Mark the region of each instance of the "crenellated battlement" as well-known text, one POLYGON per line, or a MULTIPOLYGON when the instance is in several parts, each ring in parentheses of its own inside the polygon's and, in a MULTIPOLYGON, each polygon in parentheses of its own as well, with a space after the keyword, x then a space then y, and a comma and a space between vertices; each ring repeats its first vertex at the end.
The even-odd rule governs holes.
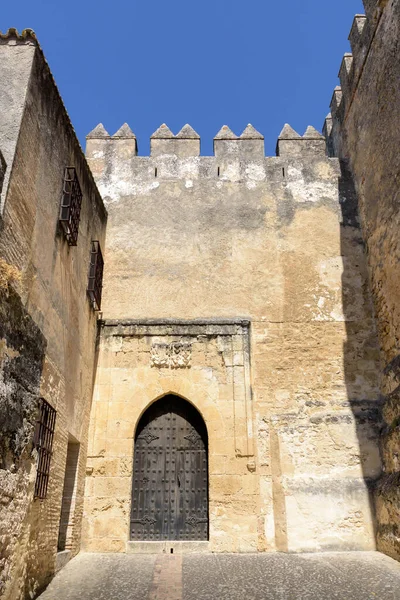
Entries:
POLYGON ((388 0, 363 0, 366 15, 359 14, 355 15, 348 39, 350 43, 352 52, 344 54, 338 76, 341 84, 335 88, 330 105, 331 111, 323 127, 323 132, 326 138, 328 155, 338 157, 341 153, 341 142, 340 129, 352 104, 372 43, 384 9, 388 0))
POLYGON ((292 157, 308 157, 325 155, 326 147, 325 137, 312 126, 308 126, 303 136, 301 136, 288 124, 285 125, 279 136, 277 144, 277 156, 292 157))
POLYGON ((29 28, 22 30, 20 34, 17 29, 13 28, 9 28, 5 33, 0 32, 0 45, 33 45, 38 46, 38 43, 35 32, 29 28))
POLYGON ((288 194, 300 203, 317 203, 321 201, 321 189, 325 190, 323 196, 336 211, 339 206, 337 181, 340 173, 338 161, 327 156, 325 137, 310 125, 302 136, 286 123, 278 138, 276 156, 265 157, 264 146, 264 136, 249 123, 239 137, 225 124, 214 137, 214 152, 212 156, 200 155, 200 136, 190 125, 186 125, 176 134, 165 124, 161 125, 150 138, 151 151, 149 156, 138 156, 136 136, 126 123, 111 136, 100 123, 87 137, 86 157, 106 205, 120 202, 121 198, 151 196, 163 193, 173 198, 182 194, 186 197, 201 195, 205 198, 226 197, 240 189, 245 198, 248 193, 260 194, 269 189, 278 190, 285 198, 288 194))
MULTIPOLYGON (((399 206, 399 188, 400 156, 398 151, 400 132, 400 0, 363 0, 366 14, 355 16, 349 36, 352 52, 344 55, 339 72, 340 86, 335 89, 331 104, 331 117, 328 117, 324 127, 329 155, 338 157, 345 166, 344 172, 348 173, 350 186, 356 193, 355 208, 368 258, 368 283, 371 291, 379 341, 381 373, 377 373, 382 401, 383 426, 380 441, 380 452, 383 464, 383 473, 374 485, 374 517, 377 549, 400 561, 399 530, 399 499, 400 464, 398 458, 400 439, 397 425, 400 417, 399 356, 400 316, 398 308, 398 292, 400 284, 400 247, 397 235, 400 227, 399 206)), ((346 202, 341 199, 343 214, 348 213, 346 202)))
MULTIPOLYGON (((215 136, 213 142, 214 156, 221 164, 236 162, 255 162, 264 160, 265 156, 264 145, 264 136, 249 123, 239 137, 225 124, 215 136)), ((150 157, 178 157, 184 159, 199 157, 201 141, 199 134, 188 124, 184 125, 180 131, 175 135, 164 122, 150 137, 150 157)), ((303 136, 299 135, 290 125, 286 124, 278 137, 275 156, 282 157, 302 158, 323 157, 326 153, 326 143, 324 135, 320 133, 312 126, 308 126, 303 136)), ((110 136, 101 122, 87 136, 87 154, 89 158, 98 151, 112 153, 121 158, 126 158, 136 156, 138 150, 136 136, 126 123, 115 133, 110 136)))

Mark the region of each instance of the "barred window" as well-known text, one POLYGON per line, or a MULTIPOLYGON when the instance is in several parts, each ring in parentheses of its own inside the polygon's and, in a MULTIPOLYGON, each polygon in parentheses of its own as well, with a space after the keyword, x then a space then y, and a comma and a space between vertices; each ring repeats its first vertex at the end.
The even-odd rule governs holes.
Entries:
POLYGON ((63 188, 60 211, 59 221, 69 245, 76 246, 77 244, 80 215, 82 200, 82 194, 75 167, 66 167, 64 171, 63 188))
POLYGON ((100 310, 101 306, 102 286, 104 263, 99 242, 95 240, 91 242, 90 262, 89 271, 88 287, 87 292, 91 301, 94 310, 100 310))
POLYGON ((34 446, 37 450, 38 454, 37 473, 34 496, 40 499, 45 499, 47 495, 47 491, 49 476, 51 459, 56 415, 55 409, 44 399, 40 399, 39 404, 39 412, 34 437, 34 446))

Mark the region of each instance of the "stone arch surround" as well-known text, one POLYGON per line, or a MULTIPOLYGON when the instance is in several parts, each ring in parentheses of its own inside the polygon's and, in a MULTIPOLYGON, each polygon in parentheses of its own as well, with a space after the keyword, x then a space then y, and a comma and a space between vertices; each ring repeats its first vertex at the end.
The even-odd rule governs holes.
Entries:
POLYGON ((215 551, 256 551, 258 547, 258 525, 257 508, 259 493, 259 482, 255 467, 254 446, 252 438, 253 420, 251 408, 250 372, 248 345, 249 323, 244 321, 219 322, 167 323, 162 324, 114 323, 105 325, 101 339, 99 361, 92 409, 88 456, 83 539, 84 549, 88 551, 125 551, 129 537, 129 520, 131 496, 134 439, 137 426, 143 414, 157 400, 167 395, 175 395, 191 403, 203 417, 208 433, 209 477, 209 514, 210 524, 209 549, 215 551))
MULTIPOLYGON (((183 385, 186 389, 189 395, 191 391, 195 391, 192 382, 188 382, 183 379, 177 387, 175 381, 170 382, 171 386, 169 389, 167 383, 163 379, 163 387, 168 388, 167 391, 154 398, 144 406, 140 413, 135 425, 134 436, 135 437, 138 426, 142 417, 152 405, 166 396, 170 395, 178 397, 192 405, 198 412, 206 424, 208 420, 212 421, 212 412, 207 405, 206 399, 207 395, 206 393, 194 400, 191 397, 175 391, 175 387, 181 390, 183 385)), ((219 424, 222 428, 224 424, 222 419, 218 419, 219 424)), ((218 412, 218 417, 220 416, 218 412)))
MULTIPOLYGON (((372 479, 379 470, 379 456, 368 420, 357 431, 351 408, 344 395, 337 409, 323 410, 302 392, 307 383, 301 375, 296 405, 288 410, 286 385, 296 386, 290 371, 304 368, 302 328, 291 327, 286 338, 282 334, 282 324, 264 324, 241 319, 223 320, 106 321, 102 323, 96 379, 91 413, 83 526, 83 549, 87 551, 112 552, 132 551, 129 545, 129 529, 135 429, 142 414, 157 399, 167 394, 177 395, 191 402, 204 418, 209 435, 209 550, 217 552, 294 551, 342 550, 347 549, 369 550, 374 548, 373 516, 371 511, 367 476, 372 479), (288 343, 301 351, 282 364, 282 344, 288 343), (282 381, 282 388, 275 388, 276 381, 282 381), (270 352, 277 343, 276 355, 270 352)), ((317 343, 313 360, 318 368, 320 347, 317 343)))

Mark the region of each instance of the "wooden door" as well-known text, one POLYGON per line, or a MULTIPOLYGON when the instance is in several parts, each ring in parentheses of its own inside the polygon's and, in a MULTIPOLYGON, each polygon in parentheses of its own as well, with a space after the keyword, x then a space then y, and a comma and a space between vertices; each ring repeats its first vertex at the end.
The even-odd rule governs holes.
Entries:
POLYGON ((131 522, 131 540, 208 540, 208 473, 207 434, 205 424, 197 410, 185 400, 175 396, 166 396, 152 405, 143 416, 139 424, 135 440, 131 522))

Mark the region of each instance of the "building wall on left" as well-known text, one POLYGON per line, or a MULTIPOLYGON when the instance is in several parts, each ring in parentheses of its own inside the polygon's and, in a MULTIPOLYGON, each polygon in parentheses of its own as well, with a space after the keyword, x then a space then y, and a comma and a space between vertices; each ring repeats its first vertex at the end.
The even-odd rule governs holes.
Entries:
POLYGON ((73 556, 80 548, 81 501, 86 457, 87 434, 96 352, 97 314, 90 304, 86 293, 91 240, 98 240, 103 248, 107 214, 44 57, 33 33, 18 34, 10 30, 6 35, 0 36, 0 145, 7 164, 6 179, 3 187, 0 236, 0 256, 4 263, 19 270, 20 280, 1 293, 0 300, 1 321, 0 336, 0 422, 8 425, 0 451, 0 598, 17 600, 34 597, 48 582, 55 569, 68 441, 72 439, 80 445, 76 479, 77 500, 72 513, 67 546, 73 556), (36 457, 31 445, 39 396, 43 398, 57 411, 48 493, 46 500, 34 500, 36 457), (58 225, 58 220, 64 169, 74 165, 83 194, 77 247, 69 246, 58 225), (7 110, 12 94, 13 105, 22 107, 12 120, 7 110), (10 73, 17 74, 9 91, 10 73))

